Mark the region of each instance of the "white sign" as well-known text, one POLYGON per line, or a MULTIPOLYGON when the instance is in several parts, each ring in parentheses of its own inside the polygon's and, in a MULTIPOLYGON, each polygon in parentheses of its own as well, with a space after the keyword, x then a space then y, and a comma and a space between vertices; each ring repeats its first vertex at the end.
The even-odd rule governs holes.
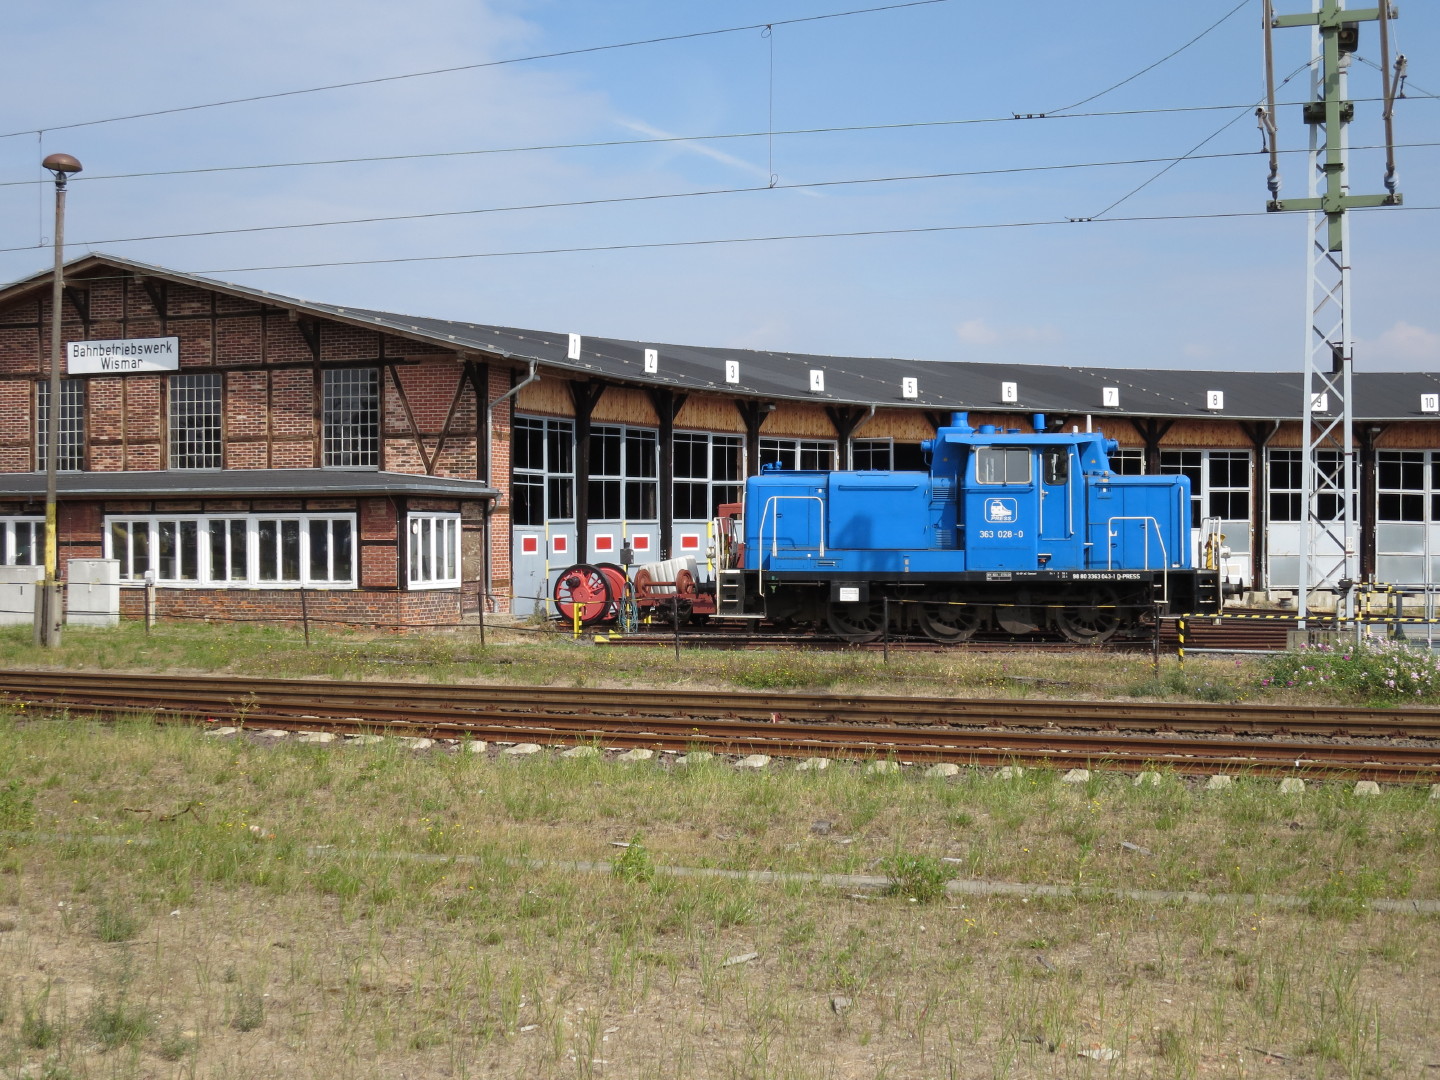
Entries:
POLYGON ((567 359, 573 361, 581 359, 582 341, 581 335, 576 333, 569 333, 567 343, 567 359))
POLYGON ((1421 413, 1440 413, 1440 394, 1421 394, 1421 413))
POLYGON ((740 380, 740 366, 738 361, 732 360, 725 360, 725 382, 732 384, 738 384, 740 380))
POLYGON ((1102 387, 1102 406, 1109 408, 1118 408, 1120 404, 1120 391, 1118 387, 1102 387))
POLYGON ((645 349, 643 357, 643 369, 645 373, 650 374, 658 373, 658 349, 645 349))
POLYGON ((914 377, 904 377, 902 380, 902 397, 906 399, 914 399, 918 398, 918 379, 914 377))
POLYGON ((1018 384, 1014 382, 1002 382, 1001 387, 1002 392, 1001 397, 1003 403, 1018 403, 1018 384))
POLYGON ((67 373, 72 374, 107 374, 164 371, 176 371, 179 367, 179 337, 70 342, 67 346, 67 373))
POLYGON ((1224 391, 1211 390, 1206 392, 1206 408, 1210 410, 1224 410, 1224 391))
POLYGON ((824 371, 820 369, 809 369, 809 384, 811 392, 823 392, 825 387, 824 371))

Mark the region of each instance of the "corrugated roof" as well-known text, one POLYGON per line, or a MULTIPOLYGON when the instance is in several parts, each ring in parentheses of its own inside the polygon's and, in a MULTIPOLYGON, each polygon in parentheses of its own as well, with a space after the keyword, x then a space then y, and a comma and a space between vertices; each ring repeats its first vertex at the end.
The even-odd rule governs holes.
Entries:
MULTIPOLYGON (((109 264, 141 274, 206 288, 450 348, 536 362, 547 368, 634 384, 828 404, 1078 415, 1082 414, 1176 418, 1206 416, 1233 419, 1299 419, 1302 373, 1111 368, 930 361, 898 358, 833 356, 686 345, 582 336, 579 359, 569 358, 569 332, 524 329, 416 316, 303 300, 98 253, 70 263, 80 273, 93 266, 109 264), (645 350, 658 352, 658 371, 644 372, 645 350), (901 384, 907 378, 917 379, 917 397, 905 399, 901 384), (1104 406, 1104 388, 1119 389, 1119 407, 1104 406), (1016 383, 1017 399, 1012 405, 1002 399, 1003 383, 1016 383), (1223 394, 1223 408, 1206 408, 1210 390, 1223 394), (726 382, 726 361, 738 363, 738 382, 726 382), (811 371, 823 371, 823 390, 811 391, 811 371)), ((1440 392, 1440 376, 1427 372, 1362 372, 1355 372, 1353 413, 1357 420, 1378 421, 1428 418, 1421 410, 1421 395, 1440 392)), ((48 270, 0 290, 0 303, 48 281, 48 270)))

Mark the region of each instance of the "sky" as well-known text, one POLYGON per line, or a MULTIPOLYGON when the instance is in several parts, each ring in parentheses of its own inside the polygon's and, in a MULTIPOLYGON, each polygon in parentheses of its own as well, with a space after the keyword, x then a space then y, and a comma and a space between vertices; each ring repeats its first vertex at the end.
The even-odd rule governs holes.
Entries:
MULTIPOLYGON (((942 361, 1298 372, 1305 362, 1307 218, 1265 213, 1267 167, 1253 111, 1264 94, 1260 0, 1150 4, 944 0, 843 15, 904 0, 451 0, 208 0, 6 0, 6 59, 0 77, 0 281, 43 271, 51 260, 53 187, 38 162, 57 150, 78 156, 85 169, 69 186, 67 257, 100 251, 305 299, 464 321, 668 343, 942 361), (404 215, 438 216, 356 224, 270 229, 404 215), (301 166, 292 163, 379 157, 391 160, 301 166)), ((1409 59, 1407 94, 1394 113, 1404 207, 1351 215, 1351 263, 1357 370, 1440 370, 1440 4, 1400 3, 1391 48, 1409 59)), ((1366 23, 1353 69, 1352 192, 1382 191, 1381 124, 1378 31, 1366 23)), ((1301 152, 1308 136, 1297 105, 1308 96, 1309 31, 1276 31, 1280 147, 1301 152)), ((1282 156, 1283 194, 1306 194, 1305 154, 1282 156)), ((1279 13, 1309 10, 1309 0, 1275 0, 1279 13)))

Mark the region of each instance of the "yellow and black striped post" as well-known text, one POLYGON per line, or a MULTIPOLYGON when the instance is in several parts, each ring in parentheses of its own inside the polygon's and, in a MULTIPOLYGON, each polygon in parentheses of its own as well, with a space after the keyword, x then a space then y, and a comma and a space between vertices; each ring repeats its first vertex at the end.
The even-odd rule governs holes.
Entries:
POLYGON ((1179 667, 1183 670, 1185 660, 1186 622, 1184 618, 1177 619, 1177 656, 1179 667))

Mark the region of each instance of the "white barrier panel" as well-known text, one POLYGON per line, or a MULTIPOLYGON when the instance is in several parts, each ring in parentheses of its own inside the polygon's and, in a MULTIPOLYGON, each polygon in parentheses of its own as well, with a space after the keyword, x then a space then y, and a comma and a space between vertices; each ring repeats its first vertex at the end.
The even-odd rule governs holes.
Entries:
POLYGON ((33 625, 35 616, 36 594, 36 583, 43 578, 44 568, 40 566, 22 565, 2 565, 0 569, 0 625, 33 625))
POLYGON ((71 559, 67 565, 66 617, 68 625, 77 626, 116 627, 119 623, 119 561, 112 559, 71 559))

